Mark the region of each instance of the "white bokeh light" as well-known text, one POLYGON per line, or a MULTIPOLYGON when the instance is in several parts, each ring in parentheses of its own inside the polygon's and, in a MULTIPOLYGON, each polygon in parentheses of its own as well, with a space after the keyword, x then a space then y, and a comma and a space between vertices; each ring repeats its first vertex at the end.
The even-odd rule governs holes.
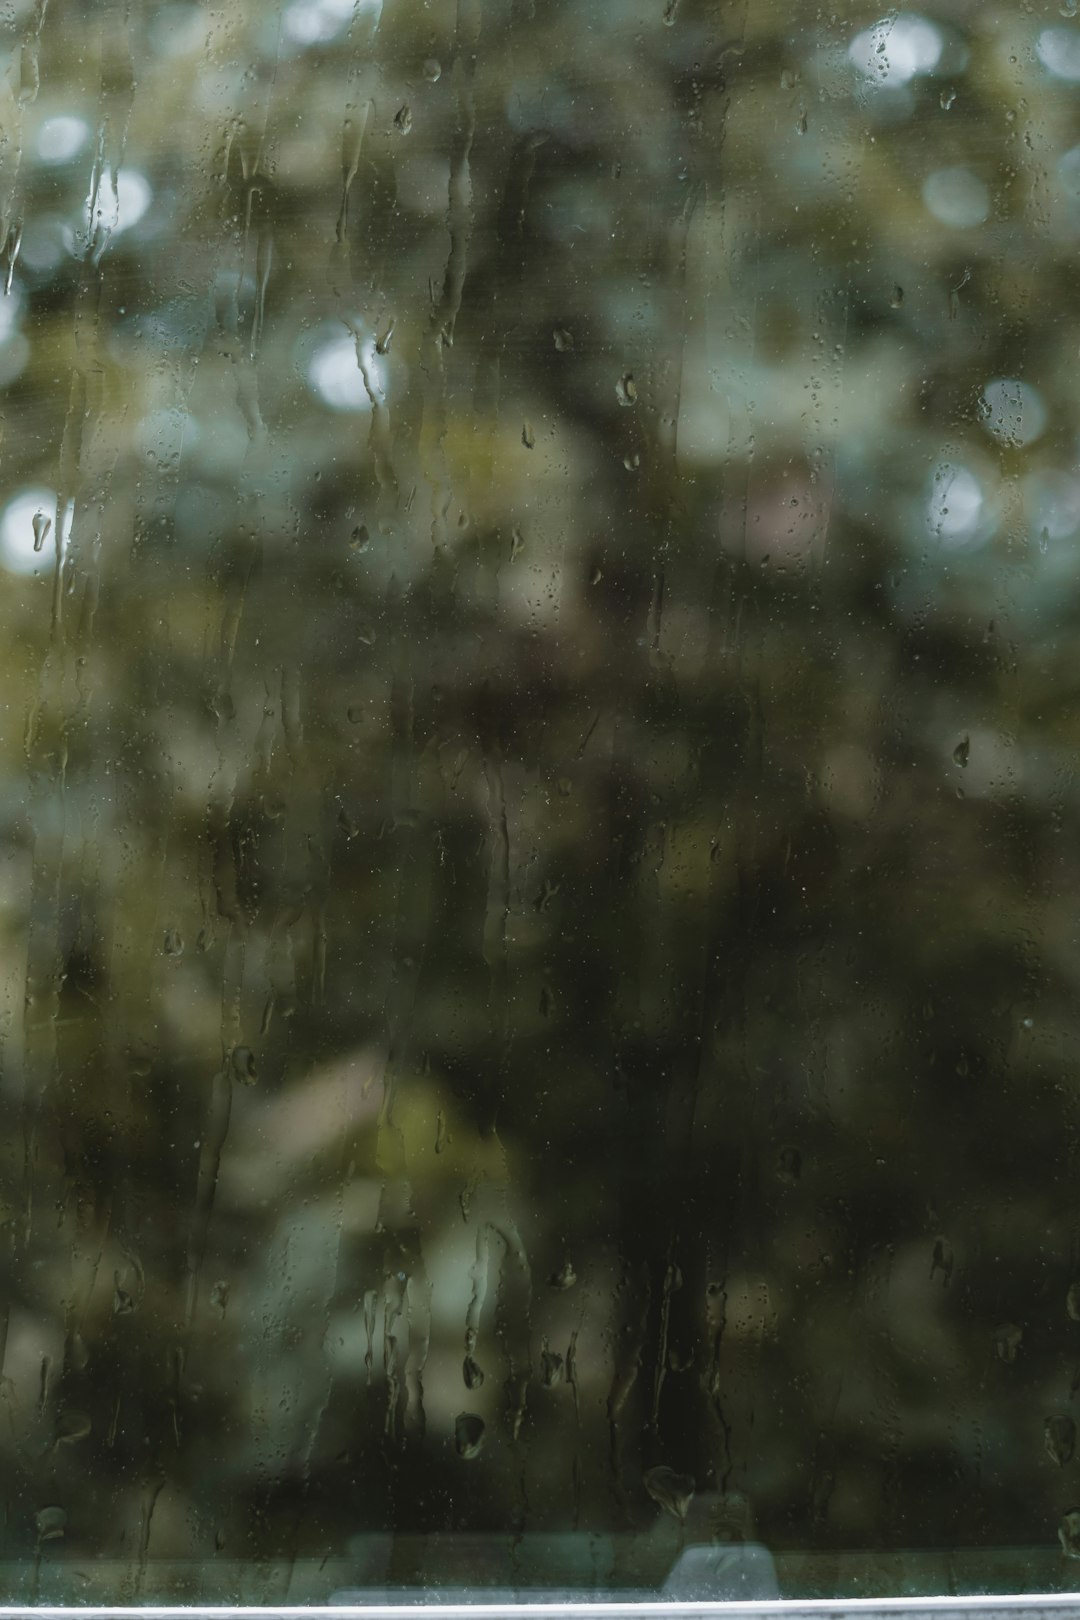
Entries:
POLYGON ((110 236, 120 235, 134 226, 144 217, 154 196, 149 180, 138 169, 122 168, 114 176, 108 170, 102 175, 96 193, 91 192, 85 203, 86 216, 92 227, 100 227, 110 236))
POLYGON ((1023 446, 1036 440, 1045 429, 1047 418, 1046 408, 1041 396, 1036 389, 1018 379, 1010 378, 998 378, 986 385, 981 398, 981 407, 984 428, 999 442, 1015 446, 1023 446))
POLYGON ((858 34, 849 47, 849 56, 854 65, 873 83, 880 86, 896 87, 905 84, 917 75, 932 72, 940 59, 943 47, 942 35, 935 25, 924 17, 913 13, 901 13, 890 19, 884 19, 858 34))
POLYGON ((1024 506, 1032 529, 1042 544, 1063 540, 1076 533, 1080 526, 1080 477, 1049 467, 1029 476, 1024 483, 1024 506))
POLYGON ((955 228, 970 228, 985 221, 990 212, 990 192, 985 183, 969 169, 962 167, 950 167, 934 171, 925 181, 922 190, 923 199, 928 209, 939 222, 955 228))
MULTIPOLYGON (((354 412, 370 411, 372 403, 360 364, 356 340, 352 335, 345 334, 331 338, 316 348, 308 363, 307 375, 310 388, 334 410, 354 412)), ((381 403, 385 388, 385 364, 376 351, 374 338, 361 339, 361 351, 369 385, 381 403)))
POLYGON ((960 464, 941 462, 933 471, 930 497, 927 509, 927 526, 947 549, 963 549, 977 543, 985 537, 985 518, 986 498, 980 481, 970 469, 960 464))
MULTIPOLYGON (((0 513, 0 565, 11 573, 27 575, 52 569, 55 561, 55 535, 53 529, 56 519, 57 498, 54 491, 44 486, 35 486, 22 489, 7 502, 0 513), (37 533, 43 536, 41 548, 35 551, 35 519, 37 533)), ((62 549, 66 546, 72 514, 72 502, 60 516, 62 549)))
POLYGON ((283 14, 283 28, 285 36, 300 47, 331 41, 345 30, 355 16, 381 13, 382 0, 292 0, 283 14))
POLYGON ((1057 167, 1058 176, 1063 189, 1075 198, 1080 198, 1080 145, 1069 148, 1058 160, 1057 167))
POLYGON ((1080 31, 1071 28, 1058 26, 1043 30, 1038 37, 1035 48, 1038 59, 1051 75, 1063 80, 1073 82, 1080 81, 1080 31))
POLYGON ((79 155, 89 141, 91 132, 89 124, 82 118, 71 115, 58 115, 44 121, 38 130, 36 142, 37 155, 43 163, 50 165, 61 165, 69 162, 79 155))

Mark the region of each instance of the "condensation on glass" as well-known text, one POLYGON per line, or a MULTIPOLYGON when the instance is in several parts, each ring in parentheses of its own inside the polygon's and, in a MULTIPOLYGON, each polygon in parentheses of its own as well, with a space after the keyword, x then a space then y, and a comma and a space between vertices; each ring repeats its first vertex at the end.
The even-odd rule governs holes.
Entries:
POLYGON ((1080 21, 1075 0, 937 0, 922 11, 711 0, 4 0, 0 10, 0 1531, 8 1598, 324 1600, 342 1593, 619 1591, 690 1596, 1071 1588, 1080 1555, 1076 1422, 1080 1384, 1080 384, 1080 21))

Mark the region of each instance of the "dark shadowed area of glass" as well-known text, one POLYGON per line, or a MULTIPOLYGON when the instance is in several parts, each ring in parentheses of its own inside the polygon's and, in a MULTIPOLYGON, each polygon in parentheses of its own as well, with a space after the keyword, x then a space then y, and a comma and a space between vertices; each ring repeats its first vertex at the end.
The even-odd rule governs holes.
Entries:
POLYGON ((1080 50, 1078 0, 934 0, 921 11, 742 0, 2 0, 0 30, 0 1584, 5 1600, 328 1601, 335 1593, 648 1592, 690 1597, 1071 1589, 1080 1559, 1080 50))

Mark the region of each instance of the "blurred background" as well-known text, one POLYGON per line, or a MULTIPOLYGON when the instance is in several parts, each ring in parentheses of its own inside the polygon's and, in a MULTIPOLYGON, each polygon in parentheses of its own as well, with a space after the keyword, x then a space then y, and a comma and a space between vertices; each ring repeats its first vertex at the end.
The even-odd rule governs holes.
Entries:
POLYGON ((1076 0, 940 0, 923 12, 717 0, 6 0, 0 8, 0 1545, 9 1596, 325 1598, 335 1589, 516 1578, 520 1586, 658 1586, 686 1546, 765 1545, 795 1591, 896 1590, 909 1579, 1074 1587, 1080 1532, 1075 1420, 1080 1379, 1080 25, 1076 0))

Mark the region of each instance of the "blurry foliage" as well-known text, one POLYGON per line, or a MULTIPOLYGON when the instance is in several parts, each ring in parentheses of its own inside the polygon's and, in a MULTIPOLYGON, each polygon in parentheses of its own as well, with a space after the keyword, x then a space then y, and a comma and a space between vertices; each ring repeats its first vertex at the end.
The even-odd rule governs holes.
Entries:
POLYGON ((622 1531, 661 1580, 694 1486, 708 1537, 806 1549, 1030 1544, 1069 1552, 1080 1361, 1077 1057, 1078 701, 1080 27, 1054 5, 940 0, 922 16, 711 0, 221 0, 221 4, 7 1, 0 166, 3 641, 2 870, 3 1549, 10 1560, 119 1559, 131 1593, 157 1591, 148 1564, 193 1559, 206 1589, 228 1598, 237 1561, 348 1559, 366 1533, 622 1531))

